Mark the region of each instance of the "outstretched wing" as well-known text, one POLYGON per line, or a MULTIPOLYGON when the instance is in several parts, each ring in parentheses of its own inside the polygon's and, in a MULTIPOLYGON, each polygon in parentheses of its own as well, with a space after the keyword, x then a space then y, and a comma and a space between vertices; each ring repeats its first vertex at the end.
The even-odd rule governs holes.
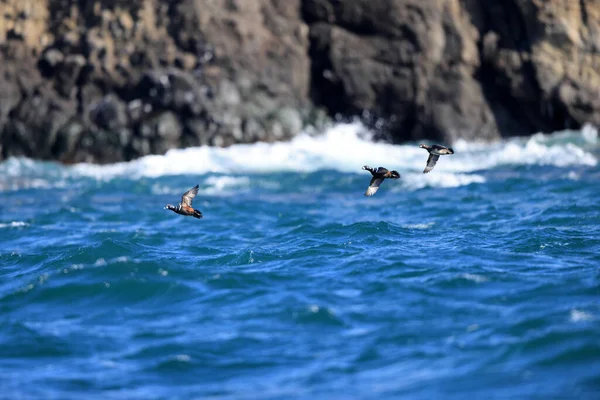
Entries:
POLYGON ((433 169, 437 162, 440 156, 438 155, 430 154, 427 161, 427 164, 424 170, 423 169, 423 173, 428 173, 433 169))
POLYGON ((181 202, 182 206, 184 206, 191 207, 193 199, 195 198, 197 194, 199 189, 199 185, 196 185, 196 186, 189 190, 183 194, 181 202))
POLYGON ((365 196, 372 196, 376 193, 379 188, 380 184, 382 183, 384 179, 383 178, 373 177, 370 182, 370 184, 366 192, 365 191, 365 196))

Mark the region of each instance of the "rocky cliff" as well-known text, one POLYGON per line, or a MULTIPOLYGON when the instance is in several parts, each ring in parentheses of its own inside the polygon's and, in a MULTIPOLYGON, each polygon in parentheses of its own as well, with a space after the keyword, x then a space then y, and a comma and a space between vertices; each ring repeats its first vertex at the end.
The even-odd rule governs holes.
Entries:
POLYGON ((0 0, 0 159, 18 155, 69 162, 115 162, 179 147, 207 144, 221 146, 242 142, 286 140, 320 117, 319 109, 341 118, 360 117, 386 139, 397 142, 426 138, 448 142, 458 138, 490 140, 505 136, 577 127, 584 123, 600 124, 600 0, 269 0, 0 0))

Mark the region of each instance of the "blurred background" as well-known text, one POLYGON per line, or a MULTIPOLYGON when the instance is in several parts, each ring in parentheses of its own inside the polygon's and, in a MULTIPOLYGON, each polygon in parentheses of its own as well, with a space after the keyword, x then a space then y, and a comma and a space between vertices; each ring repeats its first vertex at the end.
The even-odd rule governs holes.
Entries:
POLYGON ((594 0, 557 0, 540 2, 529 0, 366 0, 346 1, 330 0, 250 1, 228 0, 117 0, 95 1, 55 0, 3 0, 0 4, 0 157, 22 156, 63 161, 106 163, 132 159, 149 154, 164 154, 168 149, 202 145, 226 146, 236 143, 288 140, 310 126, 320 129, 329 121, 347 121, 357 118, 374 131, 375 138, 395 143, 425 139, 451 143, 457 139, 494 140, 505 137, 578 128, 587 123, 600 124, 600 4, 594 0))

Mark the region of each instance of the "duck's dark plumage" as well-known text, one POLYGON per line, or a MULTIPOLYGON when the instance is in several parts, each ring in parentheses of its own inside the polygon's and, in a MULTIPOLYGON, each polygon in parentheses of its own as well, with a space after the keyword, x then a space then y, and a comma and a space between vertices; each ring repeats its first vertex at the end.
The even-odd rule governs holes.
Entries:
POLYGON ((378 190, 382 182, 386 179, 399 179, 401 176, 396 170, 390 171, 383 167, 372 168, 366 165, 361 168, 372 173, 372 178, 366 192, 365 191, 365 196, 373 196, 378 190))
POLYGON ((454 154, 454 149, 439 145, 428 145, 422 144, 418 147, 426 149, 429 153, 429 156, 427 160, 427 164, 422 173, 429 173, 433 169, 436 164, 438 160, 440 155, 447 155, 454 154))
POLYGON ((176 206, 168 204, 165 208, 173 211, 178 214, 188 216, 192 216, 199 219, 203 217, 202 213, 198 210, 192 207, 192 203, 197 194, 199 189, 198 184, 182 195, 181 202, 176 206))

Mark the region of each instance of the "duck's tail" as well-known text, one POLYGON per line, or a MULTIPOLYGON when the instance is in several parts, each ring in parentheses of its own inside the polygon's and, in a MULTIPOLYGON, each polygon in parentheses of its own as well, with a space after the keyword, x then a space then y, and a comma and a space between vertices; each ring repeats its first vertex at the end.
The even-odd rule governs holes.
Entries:
POLYGON ((202 213, 199 210, 195 209, 194 208, 194 212, 192 216, 199 219, 203 217, 202 213))

